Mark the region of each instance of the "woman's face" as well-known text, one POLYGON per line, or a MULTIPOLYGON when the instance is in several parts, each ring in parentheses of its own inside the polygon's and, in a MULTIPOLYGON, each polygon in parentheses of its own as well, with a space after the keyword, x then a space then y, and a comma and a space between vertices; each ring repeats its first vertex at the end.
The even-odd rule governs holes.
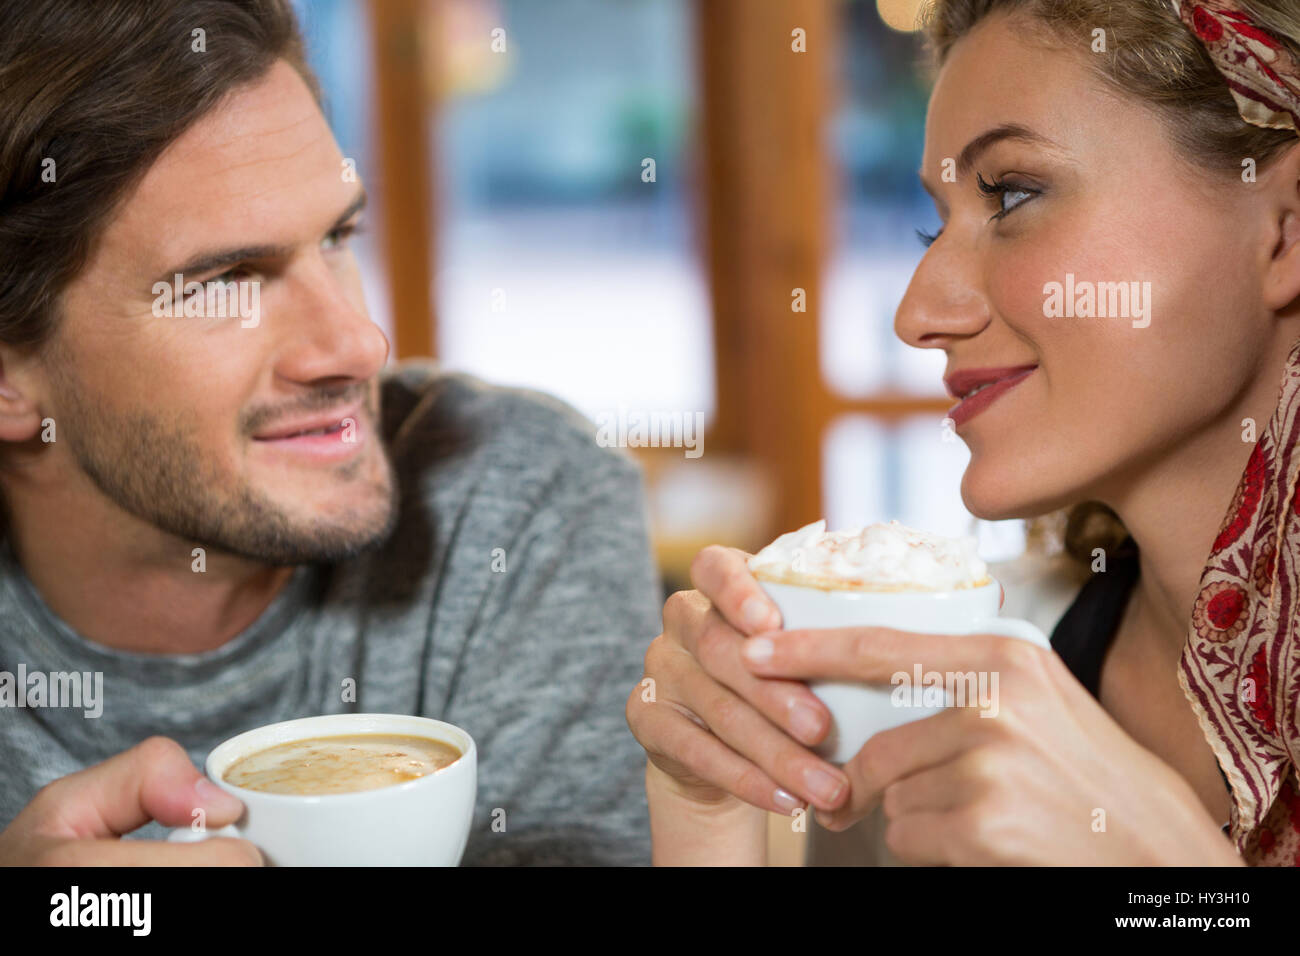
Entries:
POLYGON ((1207 446, 1206 435, 1226 434, 1262 369, 1273 367, 1279 330, 1263 298, 1260 281, 1278 237, 1269 233, 1264 172, 1253 185, 1230 174, 1215 180, 1181 160, 1153 112, 1112 92, 1091 72, 1088 48, 1075 52, 1027 40, 1023 21, 1001 15, 985 21, 953 47, 930 101, 921 176, 935 199, 944 226, 917 269, 896 317, 896 333, 911 346, 945 349, 948 360, 945 378, 955 399, 982 381, 1026 372, 955 409, 951 417, 972 455, 961 490, 971 512, 992 519, 1039 514, 1087 498, 1112 500, 1158 461, 1207 446), (1024 129, 1025 136, 983 136, 1008 123, 1024 129), (1097 292, 1090 317, 1085 295, 1089 285, 1097 292), (1127 285, 1128 308, 1113 283, 1127 285), (1047 294, 1051 283, 1060 284, 1060 297, 1047 294), (998 191, 981 191, 980 178, 998 191))

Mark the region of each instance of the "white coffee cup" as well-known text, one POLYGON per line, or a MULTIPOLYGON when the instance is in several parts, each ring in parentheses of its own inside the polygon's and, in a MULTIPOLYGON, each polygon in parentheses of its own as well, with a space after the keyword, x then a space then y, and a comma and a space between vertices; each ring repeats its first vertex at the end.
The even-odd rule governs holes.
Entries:
MULTIPOLYGON (((980 587, 940 591, 868 591, 832 590, 759 580, 760 584, 781 610, 785 630, 863 626, 876 626, 921 633, 965 635, 988 633, 1018 638, 1048 648, 1051 644, 1041 630, 1028 621, 998 617, 1001 586, 994 580, 980 587)), ((939 706, 896 706, 893 687, 849 682, 809 681, 809 687, 830 711, 833 726, 816 752, 837 765, 850 760, 875 733, 941 712, 939 706)))
POLYGON ((191 828, 174 830, 168 837, 172 842, 195 842, 212 837, 239 837, 258 846, 270 866, 456 866, 464 851, 471 826, 477 786, 475 742, 467 732, 449 723, 415 716, 380 714, 341 714, 290 720, 245 732, 218 745, 206 759, 206 774, 215 784, 241 800, 247 810, 235 824, 212 831, 191 828), (258 751, 297 740, 358 734, 392 734, 431 738, 455 746, 462 754, 456 761, 426 776, 376 789, 346 793, 314 795, 280 794, 243 789, 226 782, 223 776, 235 761, 258 751))

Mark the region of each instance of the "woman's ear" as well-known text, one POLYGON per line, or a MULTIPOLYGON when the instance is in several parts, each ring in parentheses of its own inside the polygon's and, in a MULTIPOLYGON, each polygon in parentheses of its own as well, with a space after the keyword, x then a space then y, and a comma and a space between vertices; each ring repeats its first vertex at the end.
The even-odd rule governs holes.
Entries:
POLYGON ((1266 181, 1276 181, 1278 200, 1270 200, 1270 209, 1275 218, 1274 235, 1275 241, 1267 268, 1264 285, 1264 303, 1276 311, 1284 309, 1300 297, 1300 142, 1290 147, 1269 172, 1266 181))

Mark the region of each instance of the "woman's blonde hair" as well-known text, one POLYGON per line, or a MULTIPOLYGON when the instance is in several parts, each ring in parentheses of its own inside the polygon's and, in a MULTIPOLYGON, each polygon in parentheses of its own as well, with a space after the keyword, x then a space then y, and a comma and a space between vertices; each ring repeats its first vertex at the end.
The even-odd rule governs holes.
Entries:
MULTIPOLYGON (((1240 176, 1245 158, 1252 158, 1260 171, 1296 142, 1296 130, 1262 128, 1244 121, 1223 77, 1198 39, 1182 22, 1166 0, 932 0, 921 13, 934 69, 942 66, 955 43, 991 14, 1016 14, 1043 39, 1081 50, 1102 80, 1118 92, 1146 104, 1159 117, 1184 160, 1214 176, 1240 176), (1094 42, 1103 30, 1104 49, 1094 42)), ((1128 534, 1117 514, 1100 502, 1086 501, 1059 512, 1029 520, 1026 546, 1037 553, 1065 552, 1081 562, 1091 562, 1094 548, 1115 549, 1128 534)), ((1239 0, 1238 7, 1300 59, 1300 5, 1294 0, 1239 0)))

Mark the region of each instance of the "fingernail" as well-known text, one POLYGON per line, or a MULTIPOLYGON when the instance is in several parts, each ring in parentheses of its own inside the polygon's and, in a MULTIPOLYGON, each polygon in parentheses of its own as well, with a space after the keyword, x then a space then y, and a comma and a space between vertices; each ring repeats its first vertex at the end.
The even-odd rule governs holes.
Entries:
POLYGON ((781 789, 774 791, 773 799, 774 803, 784 812, 788 814, 804 806, 804 802, 788 792, 781 789))
POLYGON ((832 814, 819 810, 814 810, 814 816, 818 824, 824 828, 829 829, 829 826, 832 820, 832 814))
POLYGON ((772 621, 772 608, 762 597, 752 596, 743 603, 741 609, 742 620, 750 632, 762 631, 776 625, 772 621))
POLYGON ((774 651, 774 645, 771 639, 765 638, 752 638, 744 643, 743 652, 746 658, 752 662, 760 664, 768 662, 772 658, 774 651))
POLYGON ((845 786, 845 782, 829 772, 816 767, 804 770, 804 777, 805 783, 809 790, 823 802, 829 804, 834 804, 845 786))
POLYGON ((816 742, 818 733, 821 728, 821 721, 818 713, 810 705, 798 703, 791 709, 790 722, 792 731, 796 737, 805 742, 811 744, 816 742))
POLYGON ((213 811, 235 813, 242 811, 242 802, 232 795, 217 786, 205 777, 199 777, 196 781, 193 788, 201 806, 206 809, 213 811))

